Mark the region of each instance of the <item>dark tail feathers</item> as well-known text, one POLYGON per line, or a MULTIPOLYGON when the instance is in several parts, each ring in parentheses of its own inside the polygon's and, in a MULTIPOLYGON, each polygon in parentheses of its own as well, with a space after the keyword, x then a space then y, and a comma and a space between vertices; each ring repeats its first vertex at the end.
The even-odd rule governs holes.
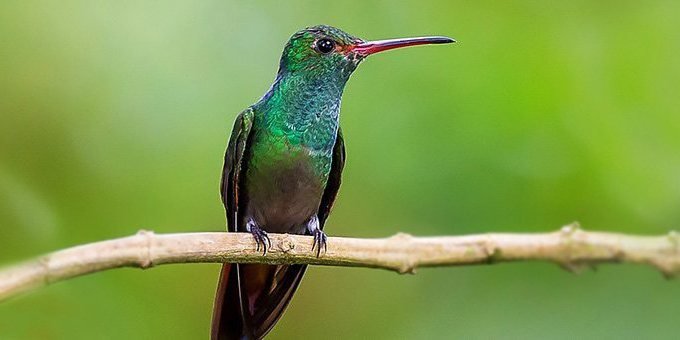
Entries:
POLYGON ((211 337, 212 340, 261 339, 268 333, 281 316, 292 297, 306 269, 306 265, 280 265, 276 266, 255 264, 224 264, 221 273, 214 306, 211 337))

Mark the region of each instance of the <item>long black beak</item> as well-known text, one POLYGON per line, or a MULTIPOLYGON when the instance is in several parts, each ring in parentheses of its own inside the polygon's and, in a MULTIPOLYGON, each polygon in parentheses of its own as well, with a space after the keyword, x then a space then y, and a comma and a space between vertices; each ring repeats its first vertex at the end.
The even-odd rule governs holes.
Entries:
POLYGON ((353 51, 361 55, 366 56, 380 52, 397 48, 421 45, 430 44, 438 44, 455 43, 456 41, 448 37, 440 36, 432 36, 428 37, 405 38, 382 40, 362 42, 354 46, 353 51))

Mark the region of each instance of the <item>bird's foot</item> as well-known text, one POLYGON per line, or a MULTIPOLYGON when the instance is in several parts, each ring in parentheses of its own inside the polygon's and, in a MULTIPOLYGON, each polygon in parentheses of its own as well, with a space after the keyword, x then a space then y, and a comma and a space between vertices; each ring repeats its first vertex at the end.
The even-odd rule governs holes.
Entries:
POLYGON ((320 256, 321 248, 323 247, 325 253, 327 250, 327 236, 320 227, 318 217, 314 215, 307 224, 307 231, 314 236, 314 239, 312 247, 312 252, 316 248, 317 251, 316 254, 318 258, 320 256))
POLYGON ((317 229, 314 233, 314 242, 312 247, 312 251, 314 251, 315 245, 317 249, 317 257, 321 256, 320 255, 321 249, 323 246, 324 250, 324 254, 327 250, 327 237, 325 233, 320 229, 317 229))
POLYGON ((260 251, 260 248, 262 248, 263 256, 266 255, 268 248, 271 248, 272 244, 267 234, 264 230, 260 228, 254 220, 250 219, 246 224, 246 228, 253 236, 255 240, 256 244, 256 251, 260 251))

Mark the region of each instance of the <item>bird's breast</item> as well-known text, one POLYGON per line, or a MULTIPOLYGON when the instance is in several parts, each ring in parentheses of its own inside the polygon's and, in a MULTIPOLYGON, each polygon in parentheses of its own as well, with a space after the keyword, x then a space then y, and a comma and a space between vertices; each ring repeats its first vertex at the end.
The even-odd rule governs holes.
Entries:
POLYGON ((274 232, 303 233, 307 221, 316 214, 327 182, 331 164, 331 150, 319 150, 300 144, 293 143, 284 136, 273 136, 269 134, 255 134, 247 165, 245 180, 243 191, 247 198, 246 214, 267 231, 274 232))

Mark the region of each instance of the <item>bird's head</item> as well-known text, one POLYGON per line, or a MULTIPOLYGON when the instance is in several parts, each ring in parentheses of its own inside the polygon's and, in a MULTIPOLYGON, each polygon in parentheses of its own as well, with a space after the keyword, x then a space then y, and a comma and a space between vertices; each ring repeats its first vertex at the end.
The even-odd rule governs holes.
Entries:
POLYGON ((285 46, 280 63, 279 76, 283 73, 291 73, 318 80, 326 78, 346 81, 362 60, 372 54, 396 48, 427 44, 439 44, 456 42, 452 39, 447 37, 424 37, 369 41, 362 40, 334 27, 322 25, 305 28, 295 33, 285 46))

